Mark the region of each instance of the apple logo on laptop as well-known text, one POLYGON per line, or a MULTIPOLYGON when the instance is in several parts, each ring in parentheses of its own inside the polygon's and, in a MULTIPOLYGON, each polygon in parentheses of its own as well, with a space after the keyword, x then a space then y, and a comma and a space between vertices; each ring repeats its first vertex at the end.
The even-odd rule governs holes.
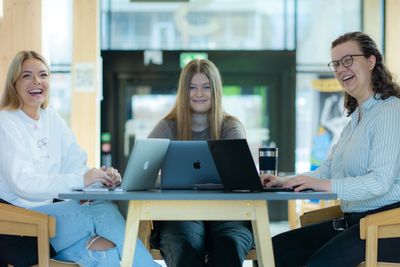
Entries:
POLYGON ((149 165, 149 161, 146 161, 144 164, 143 169, 146 170, 148 169, 149 165))
POLYGON ((194 170, 195 169, 200 169, 201 168, 201 164, 199 160, 197 160, 197 161, 193 163, 194 170))

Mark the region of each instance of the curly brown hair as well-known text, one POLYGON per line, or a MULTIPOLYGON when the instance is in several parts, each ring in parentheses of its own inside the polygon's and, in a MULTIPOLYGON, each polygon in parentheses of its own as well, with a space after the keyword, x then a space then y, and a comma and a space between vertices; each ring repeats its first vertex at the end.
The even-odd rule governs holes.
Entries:
MULTIPOLYGON (((393 75, 389 71, 385 65, 383 61, 383 57, 378 49, 376 44, 372 38, 366 34, 361 32, 351 32, 340 36, 332 42, 331 49, 335 47, 340 44, 350 41, 355 41, 359 46, 363 55, 367 58, 374 54, 376 59, 376 63, 372 73, 371 79, 372 89, 374 93, 374 98, 384 100, 391 96, 395 96, 400 98, 400 88, 399 84, 395 82, 393 75)), ((358 104, 355 98, 345 92, 345 96, 344 107, 346 108, 348 116, 354 112, 358 105, 358 104)))

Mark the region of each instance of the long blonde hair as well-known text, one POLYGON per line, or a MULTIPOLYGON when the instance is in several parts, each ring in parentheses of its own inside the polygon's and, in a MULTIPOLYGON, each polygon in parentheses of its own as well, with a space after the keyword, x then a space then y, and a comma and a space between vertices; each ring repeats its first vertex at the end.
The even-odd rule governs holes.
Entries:
POLYGON ((235 119, 234 117, 224 112, 222 105, 222 82, 220 74, 216 66, 210 61, 206 59, 194 59, 185 66, 181 72, 179 80, 178 88, 175 105, 165 119, 170 120, 175 120, 177 129, 177 140, 192 140, 191 118, 192 112, 190 106, 190 86, 192 79, 195 74, 204 74, 209 79, 211 86, 211 108, 208 113, 208 119, 211 139, 220 139, 222 130, 223 121, 226 119, 235 119))
MULTIPOLYGON (((2 97, 0 103, 0 109, 16 110, 22 107, 22 100, 18 94, 15 84, 21 74, 22 65, 25 60, 30 59, 36 59, 41 61, 46 67, 50 76, 50 69, 48 64, 44 57, 38 53, 34 51, 19 51, 13 59, 10 65, 8 70, 4 89, 2 97)), ((49 100, 47 97, 41 106, 41 108, 47 108, 49 100)))

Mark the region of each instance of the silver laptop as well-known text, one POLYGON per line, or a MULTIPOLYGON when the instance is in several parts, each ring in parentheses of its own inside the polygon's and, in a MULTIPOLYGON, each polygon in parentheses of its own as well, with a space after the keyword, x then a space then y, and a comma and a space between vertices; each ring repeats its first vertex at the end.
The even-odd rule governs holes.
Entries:
POLYGON ((123 177, 121 185, 115 188, 111 189, 101 184, 96 183, 90 186, 74 190, 93 191, 107 191, 111 190, 120 191, 129 191, 148 190, 154 188, 164 157, 165 156, 170 142, 169 139, 137 139, 134 145, 127 164, 123 177))
POLYGON ((207 144, 207 141, 171 141, 163 163, 161 169, 161 189, 193 189, 203 184, 208 185, 221 184, 220 178, 207 144))

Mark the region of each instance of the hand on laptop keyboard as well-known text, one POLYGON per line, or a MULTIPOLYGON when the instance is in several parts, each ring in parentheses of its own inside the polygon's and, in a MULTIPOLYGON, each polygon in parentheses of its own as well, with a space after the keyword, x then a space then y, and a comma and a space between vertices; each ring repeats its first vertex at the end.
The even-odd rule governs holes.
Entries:
POLYGON ((110 167, 102 166, 101 169, 103 171, 112 179, 112 183, 108 186, 112 188, 117 186, 121 184, 122 180, 121 176, 117 169, 110 167))
MULTIPOLYGON (((295 192, 295 188, 288 187, 290 188, 282 187, 265 187, 263 191, 268 192, 295 192)), ((305 189, 303 190, 299 191, 301 192, 313 192, 313 190, 311 189, 305 189)))

